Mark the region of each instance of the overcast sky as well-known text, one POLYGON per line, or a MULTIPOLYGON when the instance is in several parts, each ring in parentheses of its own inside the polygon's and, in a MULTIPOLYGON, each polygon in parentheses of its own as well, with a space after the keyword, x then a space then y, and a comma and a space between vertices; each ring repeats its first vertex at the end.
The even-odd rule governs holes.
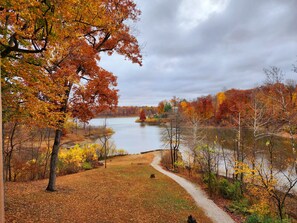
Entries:
POLYGON ((103 57, 101 65, 118 76, 119 105, 156 105, 162 100, 176 96, 180 98, 193 99, 203 95, 214 94, 225 89, 234 88, 245 89, 254 87, 261 84, 266 79, 262 69, 272 66, 277 66, 285 70, 287 79, 297 79, 297 74, 292 72, 292 64, 297 64, 297 0, 134 0, 142 12, 139 22, 134 25, 134 31, 142 47, 143 61, 143 66, 141 67, 126 60, 121 56, 103 57))

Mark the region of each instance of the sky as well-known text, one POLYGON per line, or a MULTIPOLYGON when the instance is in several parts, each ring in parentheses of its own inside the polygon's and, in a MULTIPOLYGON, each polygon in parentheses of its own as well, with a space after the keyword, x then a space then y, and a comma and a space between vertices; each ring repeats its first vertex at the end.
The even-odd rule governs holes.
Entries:
POLYGON ((285 79, 297 79, 297 73, 292 72, 293 64, 297 64, 297 0, 150 0, 134 0, 141 12, 140 21, 132 25, 133 34, 137 37, 142 49, 143 63, 141 67, 126 60, 121 56, 114 55, 110 57, 102 56, 101 66, 118 76, 119 102, 120 107, 130 105, 136 106, 145 105, 153 106, 164 100, 168 100, 174 96, 183 99, 191 100, 209 94, 213 95, 221 91, 232 88, 243 89, 253 88, 262 84, 265 80, 263 69, 273 66, 280 67, 286 74, 285 79))

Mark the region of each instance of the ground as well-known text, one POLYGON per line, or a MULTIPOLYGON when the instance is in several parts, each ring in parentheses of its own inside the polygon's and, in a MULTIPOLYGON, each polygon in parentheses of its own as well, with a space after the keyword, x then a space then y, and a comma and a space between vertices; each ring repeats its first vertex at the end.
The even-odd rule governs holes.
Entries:
POLYGON ((160 153, 155 156, 155 157, 151 165, 157 170, 175 181, 187 191, 193 198, 198 206, 203 209, 204 213, 211 219, 214 221, 212 222, 221 223, 235 223, 235 222, 229 215, 216 205, 213 201, 208 198, 207 194, 203 191, 201 189, 197 184, 192 183, 189 181, 173 173, 162 168, 159 164, 161 160, 161 153, 160 153))
POLYGON ((57 192, 45 192, 47 180, 21 183, 6 183, 6 222, 97 222, 149 222, 186 222, 189 215, 192 215, 200 222, 206 223, 211 222, 204 214, 201 210, 197 208, 193 199, 177 184, 169 178, 156 171, 149 165, 154 155, 152 153, 141 155, 133 155, 122 157, 118 157, 108 161, 108 166, 106 170, 104 167, 71 175, 63 176, 57 178, 57 192), (150 178, 151 173, 156 175, 155 179, 150 178))

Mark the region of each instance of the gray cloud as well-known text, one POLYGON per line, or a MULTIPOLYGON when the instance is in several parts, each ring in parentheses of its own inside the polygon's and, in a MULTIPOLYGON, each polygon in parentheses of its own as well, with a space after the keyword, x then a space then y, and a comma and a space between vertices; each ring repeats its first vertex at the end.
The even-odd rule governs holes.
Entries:
POLYGON ((280 66, 287 74, 287 78, 296 78, 297 74, 291 72, 292 66, 297 60, 297 15, 295 11, 297 4, 297 0, 272 0, 268 1, 246 0, 232 0, 228 1, 218 0, 207 0, 211 2, 227 2, 223 10, 209 14, 207 18, 200 22, 194 27, 190 17, 201 14, 201 7, 193 8, 189 14, 189 19, 181 21, 188 14, 180 15, 182 4, 197 0, 153 0, 147 1, 135 0, 142 12, 141 21, 136 24, 139 42, 146 46, 143 50, 144 62, 142 68, 130 63, 119 56, 102 56, 102 66, 118 76, 118 87, 120 91, 120 105, 155 105, 160 101, 174 96, 191 99, 202 95, 213 94, 225 88, 239 88, 244 89, 253 87, 257 84, 261 84, 265 78, 263 69, 272 66, 280 66))

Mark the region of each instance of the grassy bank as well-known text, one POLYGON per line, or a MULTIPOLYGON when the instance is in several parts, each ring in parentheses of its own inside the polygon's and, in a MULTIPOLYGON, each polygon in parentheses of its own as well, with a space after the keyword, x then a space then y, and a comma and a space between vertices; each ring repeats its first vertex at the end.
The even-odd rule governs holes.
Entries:
POLYGON ((167 118, 147 118, 143 121, 142 122, 139 118, 134 121, 137 123, 142 123, 150 125, 159 125, 169 122, 169 119, 167 118))
POLYGON ((45 192, 46 180, 24 183, 6 183, 6 221, 9 222, 117 222, 186 222, 187 216, 191 214, 200 222, 210 222, 210 220, 198 209, 190 196, 172 180, 155 171, 149 164, 152 160, 153 154, 149 154, 118 157, 108 161, 108 165, 107 169, 101 168, 57 178, 57 187, 58 191, 54 193, 45 192), (149 179, 152 172, 156 175, 156 179, 149 179))

